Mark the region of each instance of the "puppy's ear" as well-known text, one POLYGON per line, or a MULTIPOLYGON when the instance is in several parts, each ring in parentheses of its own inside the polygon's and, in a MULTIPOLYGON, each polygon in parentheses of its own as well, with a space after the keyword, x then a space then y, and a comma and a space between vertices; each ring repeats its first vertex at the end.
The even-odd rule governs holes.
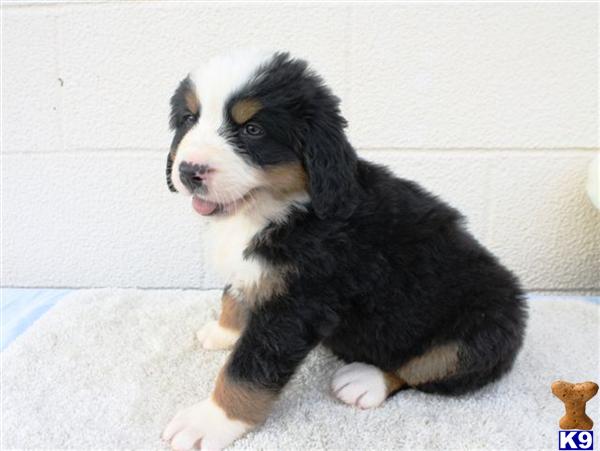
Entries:
POLYGON ((343 130, 345 121, 336 118, 330 122, 320 121, 309 126, 305 139, 303 153, 305 166, 309 179, 309 188, 313 207, 317 216, 322 219, 329 218, 347 219, 357 206, 359 199, 359 188, 356 175, 357 159, 355 151, 347 140, 343 130))
POLYGON ((166 179, 169 190, 173 192, 178 192, 173 184, 172 179, 172 172, 178 146, 184 136, 191 126, 190 123, 186 122, 186 118, 192 116, 196 121, 200 114, 200 106, 195 89, 194 85, 189 75, 181 81, 170 100, 171 110, 169 124, 171 129, 175 132, 170 151, 167 157, 166 168, 166 179))

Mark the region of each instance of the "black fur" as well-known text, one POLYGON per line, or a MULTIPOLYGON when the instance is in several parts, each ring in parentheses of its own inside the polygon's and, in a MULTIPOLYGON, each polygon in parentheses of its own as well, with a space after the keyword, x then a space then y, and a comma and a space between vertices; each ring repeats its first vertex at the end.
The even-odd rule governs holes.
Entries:
POLYGON ((306 209, 294 209, 285 224, 271 224, 256 236, 246 252, 247 257, 262 258, 275 266, 286 265, 296 269, 288 274, 286 294, 252 307, 249 323, 236 346, 226 367, 231 378, 255 383, 271 390, 281 389, 310 350, 321 343, 347 362, 358 361, 373 364, 386 371, 395 371, 410 359, 423 353, 435 345, 452 341, 460 344, 458 371, 452 376, 416 387, 425 391, 456 394, 475 389, 494 380, 510 368, 522 343, 526 319, 523 295, 516 278, 464 228, 461 214, 413 182, 396 177, 384 167, 359 159, 344 135, 345 120, 340 115, 338 100, 304 62, 279 53, 238 96, 257 97, 265 107, 253 119, 264 127, 271 144, 266 147, 245 144, 232 124, 229 132, 237 147, 257 165, 277 164, 276 149, 283 149, 281 158, 286 161, 295 158, 302 161, 309 177, 311 202, 306 209))
POLYGON ((276 264, 293 264, 299 271, 289 279, 289 294, 264 304, 253 312, 249 326, 236 347, 230 370, 232 375, 282 387, 295 367, 317 342, 322 343, 346 362, 358 361, 372 364, 386 371, 394 371, 435 344, 456 341, 461 344, 459 372, 450 378, 417 387, 423 390, 445 393, 460 393, 478 388, 495 379, 509 369, 522 343, 526 316, 522 293, 515 277, 507 270, 463 228, 461 214, 411 182, 396 178, 384 168, 359 159, 357 181, 362 190, 360 201, 349 219, 322 219, 312 208, 308 213, 296 211, 285 226, 273 226, 267 231, 269 240, 256 240, 251 252, 276 264), (253 361, 262 369, 246 367, 248 361, 253 361), (263 348, 272 350, 272 354, 264 354, 263 348))

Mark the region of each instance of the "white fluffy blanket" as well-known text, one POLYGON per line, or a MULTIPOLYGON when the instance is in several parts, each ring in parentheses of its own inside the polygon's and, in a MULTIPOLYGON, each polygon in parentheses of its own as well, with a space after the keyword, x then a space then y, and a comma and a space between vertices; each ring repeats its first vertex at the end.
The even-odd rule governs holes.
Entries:
MULTIPOLYGON (((219 292, 183 291, 107 290, 80 290, 64 299, 2 353, 2 448, 163 448, 159 436, 164 425, 177 410, 207 396, 218 371, 228 353, 203 351, 195 340, 195 331, 217 312, 219 292)), ((530 321, 525 345, 512 372, 501 380, 472 395, 456 398, 425 394, 410 390, 401 392, 381 407, 370 411, 361 411, 337 402, 329 393, 329 378, 341 362, 321 348, 312 353, 284 392, 268 421, 261 429, 236 442, 235 449, 453 449, 557 449, 558 421, 563 412, 563 404, 550 393, 550 383, 560 378, 573 382, 599 379, 599 306, 575 300, 549 300, 530 301, 530 321)), ((600 400, 598 396, 587 405, 591 417, 600 423, 600 400)))

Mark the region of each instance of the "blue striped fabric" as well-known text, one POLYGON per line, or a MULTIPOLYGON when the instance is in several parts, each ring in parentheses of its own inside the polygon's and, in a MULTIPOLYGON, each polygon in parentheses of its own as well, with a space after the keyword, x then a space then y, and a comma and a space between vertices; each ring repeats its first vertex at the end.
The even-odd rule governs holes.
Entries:
POLYGON ((0 350, 4 350, 14 339, 22 333, 62 298, 73 290, 67 289, 38 289, 16 288, 1 288, 0 293, 1 323, 1 331, 0 350))

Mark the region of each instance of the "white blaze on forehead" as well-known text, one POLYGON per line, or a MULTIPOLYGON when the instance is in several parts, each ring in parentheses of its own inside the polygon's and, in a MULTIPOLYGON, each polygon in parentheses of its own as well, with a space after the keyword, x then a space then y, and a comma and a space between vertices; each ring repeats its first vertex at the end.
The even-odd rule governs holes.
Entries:
POLYGON ((271 52, 259 51, 241 51, 213 58, 191 74, 190 78, 194 83, 202 110, 202 120, 218 128, 224 119, 225 105, 232 95, 250 81, 260 67, 274 56, 271 52))

